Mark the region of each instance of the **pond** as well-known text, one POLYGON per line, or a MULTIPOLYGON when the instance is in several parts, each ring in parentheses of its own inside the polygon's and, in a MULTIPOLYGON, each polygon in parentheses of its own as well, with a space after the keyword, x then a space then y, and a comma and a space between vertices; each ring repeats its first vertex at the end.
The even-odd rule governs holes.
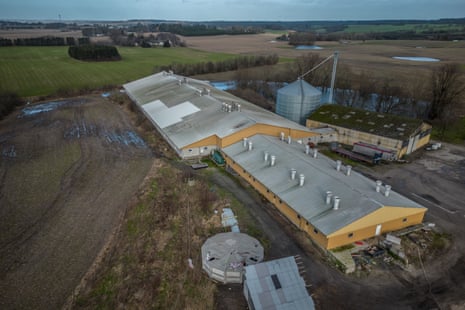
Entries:
POLYGON ((319 50, 323 49, 322 47, 315 45, 300 45, 295 47, 296 50, 319 50))
POLYGON ((402 60, 414 61, 423 62, 439 62, 440 60, 441 59, 426 57, 410 57, 398 56, 394 56, 393 59, 402 60))

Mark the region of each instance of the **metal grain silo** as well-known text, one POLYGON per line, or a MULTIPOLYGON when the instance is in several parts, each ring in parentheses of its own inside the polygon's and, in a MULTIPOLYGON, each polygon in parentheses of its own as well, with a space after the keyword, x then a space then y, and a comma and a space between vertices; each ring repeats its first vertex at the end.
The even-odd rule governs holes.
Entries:
POLYGON ((309 114, 318 108, 321 104, 321 91, 320 91, 303 80, 299 78, 298 80, 278 90, 277 95, 276 113, 288 119, 304 125, 309 114))

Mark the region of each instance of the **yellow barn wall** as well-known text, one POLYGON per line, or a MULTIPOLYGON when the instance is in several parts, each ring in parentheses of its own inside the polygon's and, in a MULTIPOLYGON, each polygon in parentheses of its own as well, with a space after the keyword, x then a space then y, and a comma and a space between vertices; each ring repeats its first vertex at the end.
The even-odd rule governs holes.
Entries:
POLYGON ((242 140, 243 138, 247 138, 257 134, 280 137, 281 132, 285 132, 284 133, 286 137, 290 135, 294 139, 298 139, 310 137, 318 135, 317 133, 310 132, 303 130, 292 129, 288 128, 269 125, 263 124, 256 124, 252 126, 230 135, 223 138, 218 137, 217 135, 213 135, 201 140, 195 142, 184 147, 183 150, 207 146, 215 145, 220 148, 224 148, 235 143, 242 140))
POLYGON ((202 147, 212 145, 219 145, 219 141, 221 141, 218 136, 214 135, 213 135, 198 141, 189 145, 186 146, 182 149, 187 149, 191 148, 202 147))
POLYGON ((428 209, 393 207, 384 207, 343 228, 333 233, 328 236, 328 249, 331 249, 357 241, 367 239, 375 236, 377 225, 381 225, 381 234, 401 229, 422 223, 425 213, 428 209))
POLYGON ((261 194, 269 201, 291 222, 296 226, 307 233, 312 239, 322 247, 326 249, 327 243, 327 239, 325 235, 317 230, 304 218, 300 215, 288 205, 284 202, 280 200, 278 196, 272 192, 257 180, 244 169, 225 154, 223 152, 223 156, 227 164, 230 167, 257 190, 261 194))

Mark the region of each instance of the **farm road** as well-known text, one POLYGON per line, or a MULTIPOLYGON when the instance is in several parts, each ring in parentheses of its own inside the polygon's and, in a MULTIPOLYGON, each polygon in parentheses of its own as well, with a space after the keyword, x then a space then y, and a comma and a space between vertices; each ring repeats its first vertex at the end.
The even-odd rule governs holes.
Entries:
POLYGON ((135 133, 128 118, 119 107, 99 97, 73 99, 27 115, 23 113, 18 119, 13 115, 2 121, 0 128, 0 309, 57 309, 61 307, 88 269, 124 213, 133 195, 149 169, 153 159, 151 151, 135 133))

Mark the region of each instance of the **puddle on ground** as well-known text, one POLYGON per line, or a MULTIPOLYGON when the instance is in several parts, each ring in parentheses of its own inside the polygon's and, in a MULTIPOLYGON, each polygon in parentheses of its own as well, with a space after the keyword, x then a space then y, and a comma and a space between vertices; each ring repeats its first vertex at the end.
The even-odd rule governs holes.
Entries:
POLYGON ((16 150, 14 145, 7 145, 2 147, 2 153, 1 151, 2 157, 7 158, 15 158, 17 155, 16 150))
POLYGON ((49 112, 63 106, 68 106, 73 105, 82 104, 86 102, 86 100, 67 100, 63 101, 53 101, 35 105, 29 106, 21 110, 21 114, 17 117, 19 118, 31 116, 33 116, 37 114, 49 112))
POLYGON ((133 145, 139 148, 147 148, 147 146, 142 138, 138 134, 133 131, 127 130, 121 132, 115 131, 110 131, 105 128, 100 128, 93 124, 86 124, 85 122, 81 122, 74 125, 69 130, 64 133, 64 138, 69 139, 78 139, 86 137, 97 137, 102 138, 109 143, 115 143, 124 145, 128 146, 133 145))

